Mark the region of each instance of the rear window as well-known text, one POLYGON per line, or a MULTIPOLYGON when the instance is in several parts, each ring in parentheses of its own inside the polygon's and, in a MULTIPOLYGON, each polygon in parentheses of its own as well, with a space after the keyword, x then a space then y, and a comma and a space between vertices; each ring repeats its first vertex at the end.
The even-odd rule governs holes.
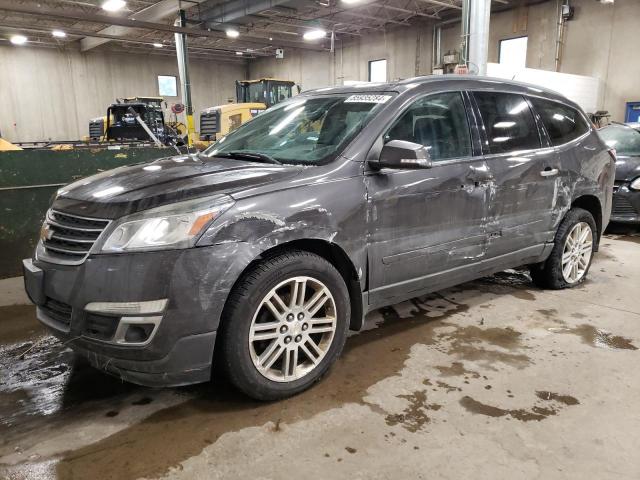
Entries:
POLYGON ((599 134, 608 146, 615 149, 618 155, 631 156, 640 156, 640 133, 633 128, 621 125, 610 125, 600 130, 599 129, 599 134))
POLYGON ((520 150, 540 148, 541 144, 534 117, 528 104, 522 95, 496 92, 475 92, 474 95, 485 127, 490 153, 494 154, 505 153, 520 150))
POLYGON ((581 136, 589 131, 589 126, 587 122, 577 109, 551 101, 534 98, 530 98, 534 108, 540 116, 545 127, 554 146, 562 145, 575 139, 581 136))

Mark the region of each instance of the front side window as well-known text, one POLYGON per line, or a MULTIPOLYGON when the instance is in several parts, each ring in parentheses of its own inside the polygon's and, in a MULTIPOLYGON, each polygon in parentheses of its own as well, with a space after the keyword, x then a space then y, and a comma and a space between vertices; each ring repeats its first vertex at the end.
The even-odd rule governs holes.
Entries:
POLYGON ((581 136, 589 131, 589 127, 585 119, 577 110, 562 104, 546 100, 535 98, 530 99, 536 111, 540 116, 545 127, 554 146, 562 145, 575 139, 581 136))
POLYGON ((460 92, 445 93, 429 95, 418 100, 395 122, 384 138, 385 143, 392 140, 403 140, 424 145, 429 151, 432 161, 436 161, 471 156, 472 152, 469 127, 467 120, 464 103, 460 92))
POLYGON ((337 156, 346 145, 381 108, 388 101, 392 98, 391 94, 346 94, 292 99, 279 104, 252 119, 207 149, 203 154, 210 157, 221 156, 230 156, 240 153, 265 155, 283 163, 302 164, 318 164, 330 161, 337 156))
POLYGON ((541 144, 534 117, 528 104, 522 95, 496 92, 475 92, 474 96, 483 121, 488 143, 489 153, 494 154, 506 153, 514 151, 540 148, 541 144))

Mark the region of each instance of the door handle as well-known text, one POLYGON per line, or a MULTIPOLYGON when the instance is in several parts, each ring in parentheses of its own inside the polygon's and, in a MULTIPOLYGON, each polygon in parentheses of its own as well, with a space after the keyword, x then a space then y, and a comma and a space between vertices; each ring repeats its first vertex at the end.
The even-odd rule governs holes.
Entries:
POLYGON ((546 168, 540 172, 540 175, 544 177, 548 177, 557 175, 559 172, 560 171, 556 168, 552 168, 548 167, 546 168))

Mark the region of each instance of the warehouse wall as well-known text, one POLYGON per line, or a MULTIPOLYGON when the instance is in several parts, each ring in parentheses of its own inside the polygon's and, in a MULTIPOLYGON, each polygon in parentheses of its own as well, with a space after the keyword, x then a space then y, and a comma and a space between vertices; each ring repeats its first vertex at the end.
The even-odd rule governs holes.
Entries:
MULTIPOLYGON (((640 14, 640 0, 615 0, 614 4, 604 5, 594 0, 570 0, 575 9, 574 19, 567 23, 563 56, 560 72, 592 76, 602 80, 602 107, 610 111, 614 120, 624 121, 625 101, 640 101, 640 50, 633 47, 637 43, 640 14)), ((403 27, 391 28, 385 33, 375 33, 338 43, 335 54, 327 52, 318 53, 285 49, 285 59, 261 59, 250 64, 250 76, 265 75, 287 78, 300 83, 304 89, 343 84, 343 80, 367 80, 368 60, 388 59, 388 80, 431 73, 432 24, 424 23, 410 28, 403 27)), ((527 67, 548 70, 555 69, 556 1, 551 0, 526 7, 493 14, 490 27, 489 62, 498 62, 499 40, 528 35, 527 67)), ((460 23, 442 28, 442 52, 460 49, 460 23)))
POLYGON ((285 59, 263 58, 252 61, 249 68, 251 78, 266 77, 276 77, 292 80, 299 84, 303 90, 325 87, 329 85, 341 84, 346 80, 368 80, 368 64, 369 60, 388 59, 387 71, 389 80, 427 74, 431 73, 431 28, 424 24, 419 26, 405 27, 367 35, 344 43, 338 41, 335 54, 327 51, 317 52, 307 50, 285 49, 285 59))
MULTIPOLYGON (((178 75, 176 59, 171 56, 147 55, 135 55, 112 53, 65 51, 43 48, 0 46, 0 103, 2 110, 0 117, 0 132, 9 141, 74 140, 88 135, 88 119, 104 115, 108 105, 114 102, 116 98, 139 95, 158 96, 157 75, 178 75)), ((216 61, 191 60, 190 65, 194 109, 196 113, 207 107, 227 102, 228 98, 235 98, 235 80, 245 77, 246 70, 243 64, 222 64, 216 61)), ((166 97, 168 104, 181 102, 180 97, 166 97)))

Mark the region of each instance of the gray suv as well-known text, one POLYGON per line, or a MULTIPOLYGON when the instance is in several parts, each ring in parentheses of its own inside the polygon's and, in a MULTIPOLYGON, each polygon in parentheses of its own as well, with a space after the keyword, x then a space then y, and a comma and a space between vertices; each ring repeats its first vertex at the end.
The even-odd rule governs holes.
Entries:
POLYGON ((132 382, 156 387, 209 381, 214 363, 224 368, 232 383, 251 397, 268 400, 282 398, 307 389, 328 370, 342 350, 349 329, 360 330, 367 311, 513 267, 528 265, 535 283, 550 288, 573 287, 584 280, 610 214, 615 159, 578 106, 558 94, 531 86, 487 78, 442 76, 410 79, 395 83, 319 89, 299 95, 266 111, 201 153, 115 169, 76 182, 61 189, 46 216, 34 257, 24 261, 25 284, 40 319, 54 334, 98 368, 132 382))

